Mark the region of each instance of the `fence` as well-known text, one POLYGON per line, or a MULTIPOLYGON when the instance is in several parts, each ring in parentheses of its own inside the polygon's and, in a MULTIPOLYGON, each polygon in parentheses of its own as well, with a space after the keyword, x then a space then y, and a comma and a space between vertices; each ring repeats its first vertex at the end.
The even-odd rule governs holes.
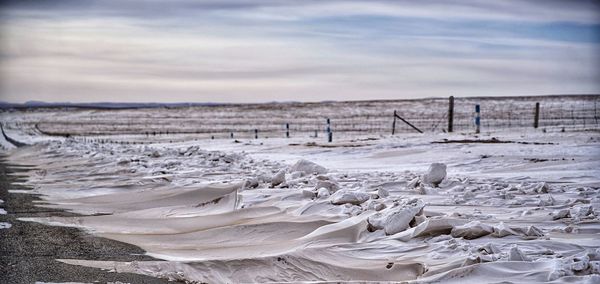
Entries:
MULTIPOLYGON (((242 139, 285 137, 327 137, 327 117, 331 122, 330 129, 334 137, 351 136, 391 135, 395 111, 401 117, 426 133, 448 131, 449 105, 448 98, 414 100, 302 103, 238 105, 124 110, 51 110, 51 115, 23 112, 17 122, 6 126, 21 129, 29 127, 35 131, 50 135, 92 136, 119 137, 140 140, 165 140, 227 138, 242 139)), ((521 128, 533 128, 536 102, 540 102, 539 115, 539 128, 551 131, 578 129, 600 129, 597 107, 600 103, 600 95, 570 96, 469 98, 454 98, 453 132, 475 132, 474 117, 475 105, 481 105, 481 128, 482 132, 521 128)), ((395 133, 416 133, 413 128, 402 122, 397 122, 395 133)))

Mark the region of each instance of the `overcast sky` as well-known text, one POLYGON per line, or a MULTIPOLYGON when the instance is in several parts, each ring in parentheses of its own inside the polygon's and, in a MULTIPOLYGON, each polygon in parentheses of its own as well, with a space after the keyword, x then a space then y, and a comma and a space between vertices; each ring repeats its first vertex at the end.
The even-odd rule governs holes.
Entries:
POLYGON ((600 1, 526 1, 452 0, 426 1, 226 0, 148 0, 108 0, 98 1, 70 0, 0 0, 0 101, 16 102, 35 100, 53 102, 246 102, 399 99, 423 97, 600 93, 600 1))

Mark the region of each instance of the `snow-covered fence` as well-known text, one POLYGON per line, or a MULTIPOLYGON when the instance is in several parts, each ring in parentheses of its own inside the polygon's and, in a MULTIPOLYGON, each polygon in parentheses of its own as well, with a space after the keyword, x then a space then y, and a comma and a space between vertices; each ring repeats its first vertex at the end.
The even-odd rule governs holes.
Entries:
MULTIPOLYGON (((34 112, 21 114, 18 120, 5 124, 5 128, 28 129, 34 134, 67 135, 117 141, 172 141, 191 139, 232 139, 253 139, 258 131, 260 139, 281 137, 307 138, 323 136, 323 140, 328 140, 326 117, 331 120, 330 130, 338 137, 351 137, 389 135, 393 109, 397 111, 400 116, 425 133, 450 131, 450 121, 454 132, 475 132, 474 107, 478 103, 481 107, 481 131, 485 132, 516 128, 533 129, 536 102, 540 103, 538 114, 538 128, 548 131, 557 131, 575 129, 600 129, 597 107, 600 96, 596 95, 576 96, 516 97, 494 98, 454 98, 452 109, 447 98, 438 98, 414 100, 303 103, 284 103, 208 106, 193 107, 115 110, 65 110, 59 109, 45 110, 53 114, 39 116, 34 112)), ((414 128, 401 123, 395 126, 395 133, 414 133, 414 128)))

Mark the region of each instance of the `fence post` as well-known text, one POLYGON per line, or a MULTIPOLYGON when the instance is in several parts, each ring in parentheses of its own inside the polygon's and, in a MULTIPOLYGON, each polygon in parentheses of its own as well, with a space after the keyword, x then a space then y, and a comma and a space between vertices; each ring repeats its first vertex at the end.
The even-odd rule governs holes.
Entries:
POLYGON ((535 107, 534 124, 534 128, 536 128, 537 129, 539 125, 539 113, 540 103, 538 102, 537 101, 535 107))
POLYGON ((255 134, 255 139, 258 139, 258 129, 256 129, 254 130, 255 134))
POLYGON ((598 101, 594 101, 594 120, 596 120, 596 126, 598 126, 598 113, 596 111, 597 107, 596 109, 596 102, 598 101))
POLYGON ((454 104, 454 98, 455 97, 451 96, 449 97, 449 101, 448 120, 448 132, 453 132, 453 122, 454 104))
POLYGON ((393 122, 392 127, 392 135, 396 134, 395 133, 396 118, 397 114, 396 115, 396 110, 394 110, 393 122))
POLYGON ((480 106, 478 103, 475 107, 475 113, 476 111, 475 118, 476 130, 476 134, 479 134, 480 132, 480 106))
POLYGON ((290 137, 289 132, 289 123, 286 123, 286 138, 289 138, 290 137))
POLYGON ((332 132, 330 123, 330 119, 328 117, 327 120, 327 128, 328 138, 328 142, 332 143, 332 132))

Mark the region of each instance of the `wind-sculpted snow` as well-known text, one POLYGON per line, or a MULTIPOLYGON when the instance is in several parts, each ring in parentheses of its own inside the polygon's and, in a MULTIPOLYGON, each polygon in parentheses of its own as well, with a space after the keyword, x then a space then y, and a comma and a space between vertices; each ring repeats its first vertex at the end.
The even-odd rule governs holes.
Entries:
MULTIPOLYGON (((64 259, 65 263, 192 281, 214 283, 324 281, 392 281, 484 283, 505 281, 525 283, 554 281, 564 283, 580 281, 597 282, 600 264, 600 204, 599 179, 589 174, 598 163, 597 152, 586 159, 579 157, 580 147, 598 146, 597 142, 578 144, 586 134, 560 137, 562 145, 546 145, 544 150, 567 159, 582 159, 580 163, 532 162, 516 156, 516 152, 534 156, 537 150, 530 144, 495 147, 489 152, 496 157, 480 158, 487 146, 462 146, 427 143, 438 138, 383 138, 368 147, 315 149, 310 146, 291 146, 284 140, 264 141, 265 145, 248 142, 238 143, 222 140, 218 143, 191 141, 172 143, 152 143, 148 145, 84 143, 75 139, 49 140, 29 147, 10 150, 11 162, 35 165, 26 182, 46 201, 38 206, 66 209, 84 215, 76 217, 47 217, 22 219, 55 225, 80 227, 96 235, 136 245, 163 261, 122 262, 64 259), (462 159, 450 160, 456 151, 462 159), (549 179, 544 171, 552 171, 549 179), (441 156, 446 151, 450 158, 441 156)), ((547 139, 541 134, 534 139, 547 139)))

